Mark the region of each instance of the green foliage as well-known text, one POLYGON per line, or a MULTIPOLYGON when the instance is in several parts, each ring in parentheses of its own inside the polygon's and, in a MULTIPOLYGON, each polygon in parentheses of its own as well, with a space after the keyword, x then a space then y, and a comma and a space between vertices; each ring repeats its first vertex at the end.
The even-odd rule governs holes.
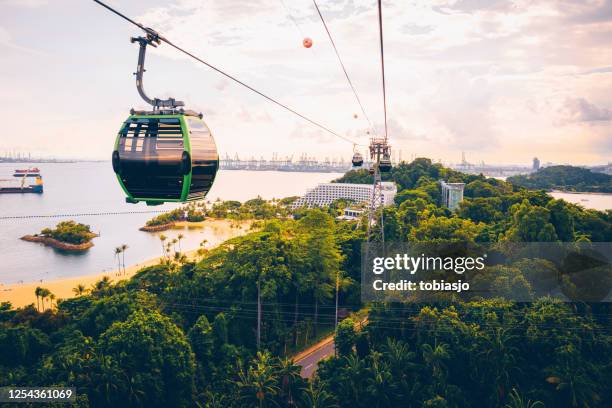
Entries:
POLYGON ((548 299, 544 299, 531 304, 516 304, 493 300, 453 304, 440 309, 433 305, 395 304, 372 307, 366 329, 372 349, 364 356, 340 355, 322 363, 318 371, 321 390, 333 396, 338 406, 419 407, 427 406, 460 407, 573 407, 608 407, 611 387, 606 378, 607 369, 601 358, 611 347, 609 336, 604 333, 604 328, 568 306, 548 299))
POLYGON ((338 325, 334 340, 337 353, 340 356, 347 356, 351 354, 356 340, 356 335, 354 327, 355 323, 352 319, 348 318, 340 322, 338 325))
POLYGON ((500 192, 494 187, 490 184, 485 181, 481 180, 476 180, 469 183, 465 186, 464 193, 466 197, 479 198, 477 197, 485 198, 500 196, 500 192))
POLYGON ((108 358, 110 364, 117 363, 114 369, 124 373, 125 377, 112 397, 116 401, 130 400, 129 392, 139 389, 138 399, 143 406, 164 407, 168 406, 189 407, 194 389, 195 359, 189 343, 183 332, 166 317, 154 311, 143 311, 134 312, 125 322, 116 322, 100 336, 98 347, 100 353, 108 358))
POLYGON ((12 367, 31 364, 35 362, 45 353, 49 351, 51 343, 47 335, 40 330, 23 325, 12 327, 0 326, 0 360, 2 364, 12 367))
POLYGON ((520 204, 515 204, 510 210, 513 220, 510 228, 505 236, 507 240, 517 242, 555 242, 558 238, 554 226, 550 223, 551 214, 549 210, 543 207, 535 206, 525 200, 520 204))
POLYGON ((91 241, 96 235, 92 232, 89 225, 80 224, 73 221, 62 221, 56 225, 55 229, 46 228, 41 231, 41 235, 55 239, 61 242, 78 245, 91 241))
POLYGON ((565 165, 559 166, 552 166, 540 169, 536 172, 528 175, 522 175, 509 177, 508 181, 515 185, 530 189, 546 189, 544 190, 559 189, 568 191, 591 192, 599 192, 612 193, 612 176, 606 174, 593 172, 583 168, 565 165))
POLYGON ((146 222, 146 226, 155 226, 168 224, 172 222, 180 221, 184 220, 184 209, 178 208, 165 213, 161 214, 157 216, 146 222))
POLYGON ((432 217, 422 221, 419 225, 411 230, 409 236, 409 241, 415 241, 424 242, 428 241, 432 242, 447 241, 474 241, 481 231, 484 225, 475 223, 471 221, 453 217, 454 218, 440 217, 432 216, 432 217))
POLYGON ((472 199, 466 199, 462 201, 456 215, 460 217, 460 218, 469 219, 477 223, 484 222, 482 223, 490 224, 500 220, 503 218, 503 213, 499 210, 501 207, 501 200, 497 198, 476 198, 472 199))

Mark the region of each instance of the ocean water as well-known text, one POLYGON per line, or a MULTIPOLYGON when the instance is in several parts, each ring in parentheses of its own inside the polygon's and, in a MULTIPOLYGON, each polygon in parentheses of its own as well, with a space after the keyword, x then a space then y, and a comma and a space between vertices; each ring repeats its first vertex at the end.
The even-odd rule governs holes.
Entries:
POLYGON ((577 193, 559 192, 555 191, 555 192, 548 193, 556 199, 561 199, 576 204, 582 205, 584 207, 604 211, 612 208, 612 194, 577 193))
MULTIPOLYGON (((148 207, 144 204, 127 204, 109 162, 80 162, 76 163, 49 163, 33 164, 41 170, 45 186, 45 194, 0 194, 0 217, 66 214, 66 217, 50 218, 0 219, 0 283, 30 282, 105 272, 118 268, 113 248, 125 244, 129 246, 125 256, 126 265, 132 265, 162 255, 159 234, 142 232, 138 230, 153 214, 70 216, 70 214, 158 210, 167 210, 175 208, 176 204, 166 204, 162 206, 148 207), (36 243, 26 242, 19 239, 23 235, 36 233, 46 227, 52 227, 60 221, 68 219, 90 225, 93 231, 101 235, 93 240, 95 246, 83 253, 66 253, 36 243)), ((299 195, 318 183, 327 182, 342 175, 337 173, 308 173, 229 171, 220 171, 206 200, 227 199, 243 201, 260 196, 267 199, 299 195)), ((162 232, 170 239, 174 238, 180 233, 186 237, 180 242, 182 251, 197 249, 204 238, 211 245, 223 240, 225 234, 218 229, 206 228, 185 229, 162 232)), ((0 168, 0 179, 10 179, 15 168, 28 168, 28 163, 13 164, 1 163, 0 168)))

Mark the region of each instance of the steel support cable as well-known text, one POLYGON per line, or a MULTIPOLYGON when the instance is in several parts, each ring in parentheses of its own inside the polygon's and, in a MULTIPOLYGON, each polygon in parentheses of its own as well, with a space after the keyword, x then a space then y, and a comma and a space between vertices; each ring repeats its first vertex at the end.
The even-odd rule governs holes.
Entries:
POLYGON ((173 43, 153 30, 140 24, 99 0, 92 0, 96 3, 141 29, 147 33, 157 38, 180 52, 205 65, 220 74, 244 87, 301 118, 319 128, 329 133, 350 143, 360 145, 349 138, 338 133, 308 117, 298 112, 292 108, 254 88, 230 74, 198 57, 192 53, 173 43))
POLYGON ((386 93, 385 69, 384 56, 383 34, 382 11, 382 0, 378 0, 378 13, 379 27, 380 49, 381 62, 382 80, 383 103, 384 111, 385 140, 386 143, 388 137, 387 114, 386 93))
POLYGON ((286 13, 292 21, 295 26, 299 32, 302 38, 307 37, 301 29, 297 21, 292 14, 290 9, 289 8, 286 4, 284 0, 280 0, 281 3, 286 13))
POLYGON ((369 125, 370 129, 373 133, 373 135, 377 134, 376 130, 374 125, 367 114, 363 105, 353 84, 351 80, 337 48, 330 31, 316 1, 317 0, 312 0, 315 8, 326 31, 328 37, 336 55, 339 63, 350 87, 361 110, 363 114, 369 125))

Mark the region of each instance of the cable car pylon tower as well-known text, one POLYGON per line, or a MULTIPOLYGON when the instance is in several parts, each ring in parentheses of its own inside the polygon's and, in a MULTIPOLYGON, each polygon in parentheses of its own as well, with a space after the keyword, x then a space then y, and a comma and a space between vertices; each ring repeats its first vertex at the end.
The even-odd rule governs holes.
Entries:
POLYGON ((384 113, 384 137, 375 137, 370 138, 369 151, 373 166, 369 171, 373 176, 373 181, 372 196, 369 204, 367 234, 367 243, 380 243, 384 245, 385 238, 384 233, 384 200, 381 173, 385 173, 391 171, 390 148, 388 141, 387 110, 386 97, 386 87, 384 57, 383 25, 382 14, 382 0, 378 0, 378 18, 382 82, 382 89, 384 113))
POLYGON ((384 216, 383 211, 384 203, 381 172, 387 172, 391 169, 390 154, 390 147, 385 138, 371 138, 369 148, 370 158, 373 163, 370 173, 373 175, 373 184, 372 193, 369 205, 368 214, 367 237, 368 243, 379 242, 384 244, 384 216))

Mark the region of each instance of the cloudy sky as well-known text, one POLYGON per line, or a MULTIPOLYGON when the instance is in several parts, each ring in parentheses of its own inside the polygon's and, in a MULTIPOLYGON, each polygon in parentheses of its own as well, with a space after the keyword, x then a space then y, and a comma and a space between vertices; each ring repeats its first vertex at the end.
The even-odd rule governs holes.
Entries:
MULTIPOLYGON (((383 0, 387 74, 389 135, 394 151, 405 159, 417 155, 447 162, 459 162, 463 150, 471 162, 528 163, 536 155, 544 162, 584 164, 605 163, 612 159, 612 0, 579 1, 527 1, 481 0, 435 1, 383 0)), ((138 48, 128 40, 139 31, 89 0, 0 0, 0 108, 4 117, 0 138, 0 154, 12 150, 67 157, 109 158, 115 134, 131 107, 145 107, 135 89, 133 76, 138 48)), ((353 97, 310 0, 109 0, 110 4, 215 65, 342 134, 363 143, 367 141, 367 123, 353 97), (304 35, 314 40, 311 50, 300 46, 304 35)), ((328 134, 163 45, 147 57, 146 91, 158 97, 172 96, 203 113, 216 138, 221 153, 270 157, 274 153, 299 156, 303 152, 319 157, 349 157, 353 146, 328 134)), ((350 75, 376 128, 382 130, 383 118, 375 0, 318 0, 350 75)))

